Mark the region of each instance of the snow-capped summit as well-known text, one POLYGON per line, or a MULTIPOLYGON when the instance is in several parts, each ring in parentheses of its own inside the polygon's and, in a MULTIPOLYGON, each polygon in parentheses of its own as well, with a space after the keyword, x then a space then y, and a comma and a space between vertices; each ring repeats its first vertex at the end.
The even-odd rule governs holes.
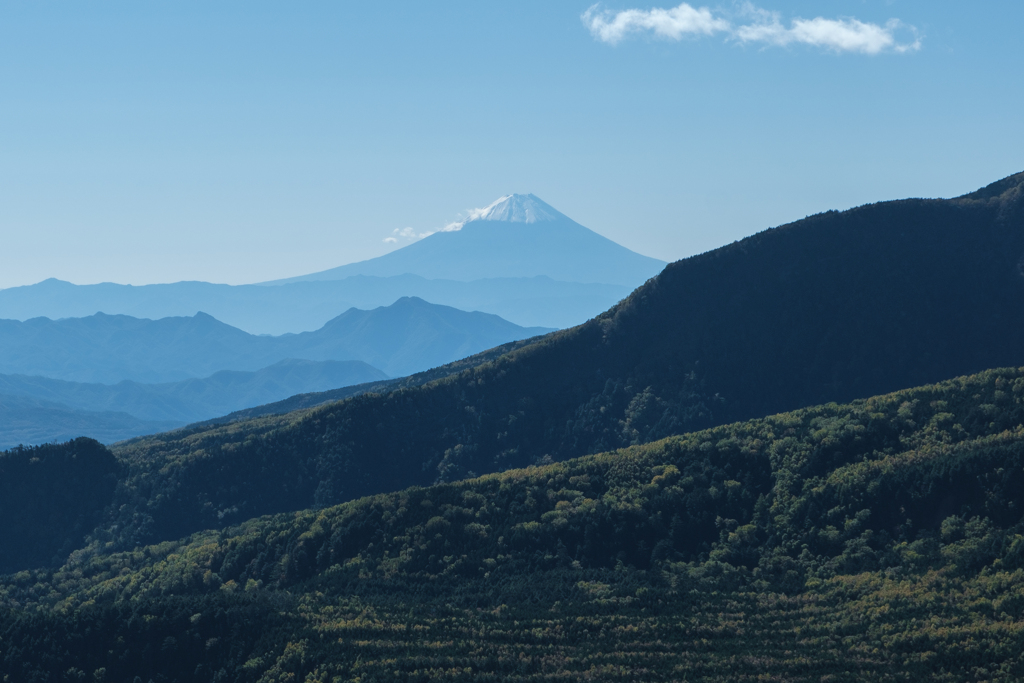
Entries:
POLYGON ((559 220, 568 218, 532 194, 510 194, 502 197, 486 207, 472 211, 466 222, 479 220, 490 221, 500 221, 520 223, 533 223, 559 220))

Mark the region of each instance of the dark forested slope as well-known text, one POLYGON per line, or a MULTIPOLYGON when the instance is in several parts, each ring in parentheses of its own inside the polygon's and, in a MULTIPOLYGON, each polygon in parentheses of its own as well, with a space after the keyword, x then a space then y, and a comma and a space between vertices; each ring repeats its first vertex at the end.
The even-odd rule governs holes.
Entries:
POLYGON ((117 554, 79 554, 57 571, 23 572, 0 582, 0 630, 4 645, 1 665, 20 680, 74 680, 69 671, 115 680, 216 681, 555 681, 559 680, 726 681, 1017 681, 1024 677, 1024 379, 1023 368, 998 370, 843 405, 830 404, 698 432, 620 451, 459 482, 374 496, 327 509, 252 520, 240 526, 117 554))
POLYGON ((73 441, 30 448, 18 448, 0 453, 0 573, 63 562, 70 552, 82 546, 85 537, 101 519, 112 498, 121 470, 119 463, 107 449, 92 439, 80 438, 73 441))
POLYGON ((361 495, 525 465, 545 458, 562 459, 648 441, 672 434, 817 403, 871 395, 992 367, 1024 364, 1024 205, 1024 173, 956 200, 904 200, 818 215, 673 264, 611 311, 577 328, 552 335, 444 380, 380 395, 363 395, 278 422, 174 433, 136 442, 119 452, 131 465, 124 508, 152 519, 147 538, 167 538, 268 512, 332 504, 361 495))

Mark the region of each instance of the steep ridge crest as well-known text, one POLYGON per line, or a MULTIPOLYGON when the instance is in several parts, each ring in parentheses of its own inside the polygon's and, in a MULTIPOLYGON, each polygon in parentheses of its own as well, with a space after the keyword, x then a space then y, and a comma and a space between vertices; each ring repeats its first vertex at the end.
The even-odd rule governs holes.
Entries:
POLYGON ((673 264, 615 308, 582 326, 553 334, 445 379, 380 394, 366 394, 279 420, 247 422, 156 436, 130 443, 117 451, 135 467, 133 476, 148 478, 152 467, 173 473, 175 495, 147 499, 148 533, 164 539, 270 512, 333 504, 362 495, 594 453, 739 420, 831 401, 845 401, 995 367, 1024 365, 1024 279, 1018 266, 1024 245, 1019 198, 1001 203, 955 200, 902 200, 818 215, 673 264), (179 459, 181 452, 204 453, 204 458, 179 459))

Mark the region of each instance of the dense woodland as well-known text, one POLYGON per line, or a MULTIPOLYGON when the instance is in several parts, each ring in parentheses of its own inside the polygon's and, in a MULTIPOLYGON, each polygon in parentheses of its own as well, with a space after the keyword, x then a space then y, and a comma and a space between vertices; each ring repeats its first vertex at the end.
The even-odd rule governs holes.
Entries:
POLYGON ((81 438, 62 444, 52 444, 29 448, 17 448, 0 454, 0 574, 31 567, 61 564, 71 551, 80 547, 84 538, 103 518, 113 500, 114 490, 122 473, 122 466, 105 447, 91 439, 81 438))
POLYGON ((308 411, 162 434, 118 447, 114 452, 129 468, 107 538, 126 548, 242 521, 256 515, 331 505, 365 495, 601 452, 715 425, 833 400, 845 401, 996 367, 1024 365, 1024 276, 1022 272, 1024 204, 1020 175, 958 200, 906 200, 819 215, 671 265, 614 309, 584 325, 515 348, 494 359, 426 384, 366 394, 308 411))
POLYGON ((75 552, 60 569, 23 571, 7 577, 0 591, 3 668, 11 681, 126 680, 154 681, 613 680, 1017 680, 1024 676, 1024 444, 1024 368, 994 371, 844 405, 831 404, 675 437, 602 455, 366 498, 329 508, 257 519, 222 530, 118 553, 75 552))

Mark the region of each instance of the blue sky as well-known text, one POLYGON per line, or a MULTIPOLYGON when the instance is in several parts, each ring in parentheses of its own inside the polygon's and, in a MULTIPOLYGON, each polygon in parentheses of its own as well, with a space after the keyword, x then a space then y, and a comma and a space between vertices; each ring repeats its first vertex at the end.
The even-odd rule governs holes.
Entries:
POLYGON ((1023 3, 845 0, 708 4, 694 3, 486 2, 442 3, 0 2, 0 288, 56 277, 82 283, 109 281, 138 284, 193 279, 239 284, 307 273, 385 253, 395 230, 427 233, 508 192, 533 193, 593 230, 647 255, 672 261, 822 210, 909 196, 954 196, 1024 169, 1023 3))

